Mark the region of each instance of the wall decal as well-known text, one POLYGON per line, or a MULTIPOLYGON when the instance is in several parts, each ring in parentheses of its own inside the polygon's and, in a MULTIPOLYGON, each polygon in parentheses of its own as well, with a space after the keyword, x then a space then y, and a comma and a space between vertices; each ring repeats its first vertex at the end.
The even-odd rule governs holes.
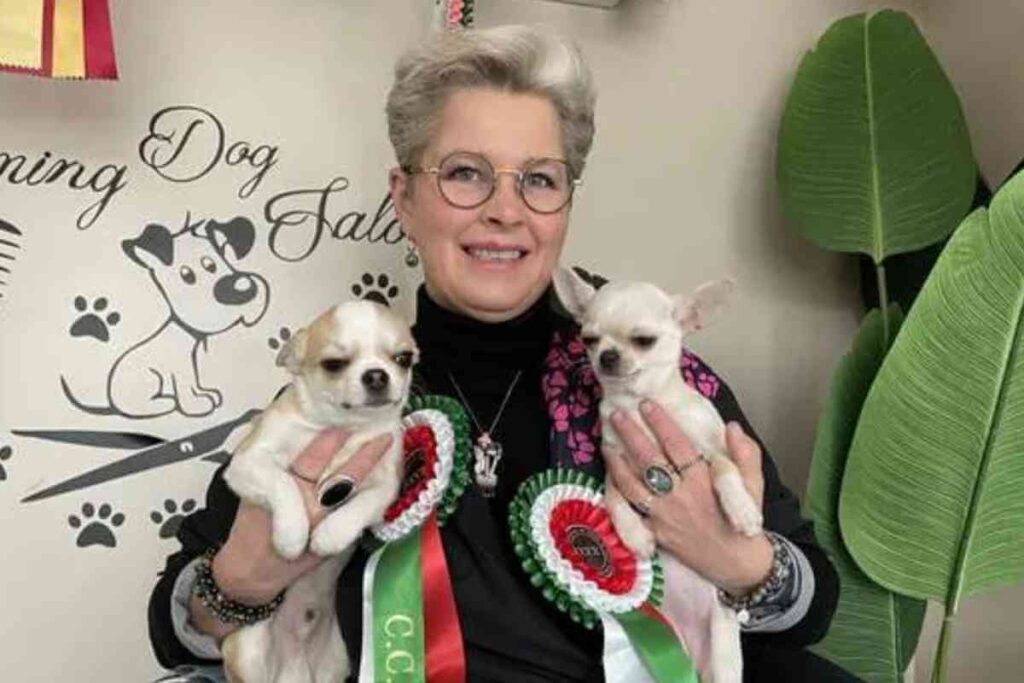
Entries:
POLYGON ((8 475, 4 463, 11 459, 13 454, 13 450, 9 445, 0 446, 0 482, 6 481, 8 475))
POLYGON ((360 282, 354 283, 351 288, 352 293, 358 298, 371 300, 389 307, 391 301, 399 295, 399 288, 391 283, 389 276, 385 274, 379 274, 376 278, 370 273, 363 273, 360 282))
POLYGON ((178 183, 189 183, 203 178, 221 163, 231 167, 246 166, 256 171, 239 189, 237 197, 244 199, 251 196, 277 161, 278 147, 264 144, 256 145, 243 140, 227 145, 225 126, 213 113, 199 107, 186 105, 169 107, 156 112, 150 120, 148 134, 141 140, 138 150, 141 161, 164 179, 178 183))
POLYGON ((130 449, 138 452, 58 483, 24 498, 23 503, 32 502, 130 476, 178 462, 197 458, 218 464, 226 462, 230 455, 222 449, 231 433, 260 413, 260 409, 251 409, 234 419, 170 442, 145 433, 61 430, 11 430, 17 436, 102 448, 130 449))
POLYGON ((166 499, 163 504, 163 512, 156 510, 151 513, 150 517, 153 523, 159 526, 158 536, 164 539, 175 537, 185 516, 192 512, 196 508, 197 502, 190 498, 183 501, 180 506, 172 499, 166 499))
POLYGON ((264 207, 264 217, 270 225, 269 248, 281 260, 292 262, 302 261, 310 256, 319 244, 326 231, 332 239, 358 242, 395 244, 400 242, 406 237, 395 214, 390 195, 386 193, 370 223, 364 226, 369 213, 358 211, 349 211, 332 222, 329 218, 329 204, 333 196, 346 190, 350 184, 347 178, 340 176, 333 179, 323 188, 289 190, 270 197, 264 207))
POLYGON ((235 264, 249 253, 255 241, 255 228, 247 218, 237 217, 224 223, 211 220, 192 223, 187 216, 184 228, 175 233, 160 224, 148 224, 139 237, 122 241, 123 252, 135 263, 148 271, 157 290, 168 306, 169 314, 156 331, 130 347, 117 358, 108 372, 106 384, 106 405, 89 405, 78 398, 62 376, 60 382, 66 398, 77 410, 96 415, 116 415, 133 419, 151 418, 175 412, 192 417, 208 416, 222 404, 223 398, 219 389, 203 385, 199 363, 210 337, 223 333, 239 325, 250 327, 262 318, 269 304, 269 286, 263 277, 253 272, 235 270, 235 264))
POLYGON ((282 326, 279 330, 277 335, 268 339, 268 345, 272 350, 277 351, 283 347, 291 337, 291 331, 287 326, 282 326))
POLYGON ((112 514, 113 510, 110 504, 104 503, 99 507, 98 515, 94 503, 86 502, 81 506, 81 517, 75 514, 69 515, 68 523, 71 528, 78 531, 76 538, 76 545, 81 548, 97 545, 113 548, 117 545, 114 529, 121 526, 125 520, 125 515, 119 512, 112 514))
POLYGON ((90 172, 82 161, 60 157, 53 157, 51 152, 45 151, 31 162, 29 169, 22 173, 30 158, 23 154, 0 150, 0 184, 5 180, 11 185, 23 185, 32 187, 57 183, 65 176, 68 189, 75 191, 88 190, 100 196, 95 202, 84 209, 78 216, 76 224, 80 230, 86 230, 97 221, 116 194, 127 186, 127 169, 126 165, 102 164, 90 172))
POLYGON ((19 239, 22 234, 17 228, 4 220, 0 219, 0 300, 4 295, 3 289, 8 283, 9 277, 11 273, 15 255, 20 249, 19 239))
POLYGON ((115 311, 104 313, 108 306, 108 299, 104 297, 95 298, 90 305, 85 296, 77 295, 74 300, 74 309, 79 313, 69 328, 69 332, 72 337, 90 337, 105 343, 110 340, 110 328, 118 324, 121 317, 119 313, 115 311))

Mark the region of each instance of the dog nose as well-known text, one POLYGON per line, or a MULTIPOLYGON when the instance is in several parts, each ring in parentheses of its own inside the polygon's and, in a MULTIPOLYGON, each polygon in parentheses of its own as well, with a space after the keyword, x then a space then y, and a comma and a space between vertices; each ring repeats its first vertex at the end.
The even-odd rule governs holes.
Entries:
POLYGON ((388 374, 383 370, 375 369, 365 371, 361 378, 362 384, 369 392, 376 393, 380 393, 387 389, 388 383, 388 374))
POLYGON ((599 354, 599 363, 602 370, 610 372, 616 370, 621 358, 619 351, 615 349, 606 349, 599 354))
POLYGON ((250 275, 243 273, 233 273, 217 279, 213 292, 214 298, 218 303, 229 305, 240 305, 250 302, 258 293, 258 289, 250 275))

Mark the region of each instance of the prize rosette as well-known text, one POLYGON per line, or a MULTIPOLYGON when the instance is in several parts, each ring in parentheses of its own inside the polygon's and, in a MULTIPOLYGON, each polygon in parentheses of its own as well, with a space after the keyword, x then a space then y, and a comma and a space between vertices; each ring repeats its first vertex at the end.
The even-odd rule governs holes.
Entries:
POLYGON ((698 681, 695 667, 679 637, 659 610, 664 583, 657 558, 642 559, 629 550, 616 533, 604 502, 600 483, 588 474, 571 470, 559 469, 543 471, 524 481, 509 508, 511 534, 515 549, 533 585, 562 612, 589 629, 601 621, 604 631, 604 662, 606 679, 610 683, 642 681, 698 681))
POLYGON ((385 513, 384 522, 371 528, 371 532, 376 539, 385 543, 400 539, 421 526, 431 514, 436 512, 438 524, 443 524, 454 511, 469 482, 468 462, 470 430, 467 416, 459 403, 445 396, 420 396, 411 399, 404 419, 403 456, 403 478, 398 497, 385 513))
POLYGON ((453 513, 469 481, 468 461, 470 445, 470 430, 467 416, 458 401, 442 396, 419 396, 411 399, 403 423, 403 477, 398 497, 386 511, 383 522, 371 528, 372 539, 377 548, 368 558, 363 577, 363 634, 359 681, 439 681, 443 683, 460 683, 465 680, 465 662, 460 629, 439 530, 439 526, 453 513))

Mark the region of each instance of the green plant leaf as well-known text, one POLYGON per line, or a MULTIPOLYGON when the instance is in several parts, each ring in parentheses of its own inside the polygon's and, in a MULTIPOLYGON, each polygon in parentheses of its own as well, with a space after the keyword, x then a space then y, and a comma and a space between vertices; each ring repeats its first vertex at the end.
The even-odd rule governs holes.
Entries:
POLYGON ((912 19, 902 12, 884 11, 872 15, 860 14, 837 21, 802 60, 788 98, 779 133, 777 173, 787 222, 802 234, 826 249, 867 254, 878 264, 888 255, 921 249, 947 236, 967 213, 974 189, 976 170, 965 120, 955 91, 912 19))
MULTIPOLYGON (((864 401, 886 353, 881 312, 876 309, 869 312, 853 341, 851 352, 845 355, 834 372, 827 401, 819 421, 806 498, 807 511, 814 521, 817 539, 832 559, 840 578, 841 589, 838 608, 825 639, 813 648, 815 652, 833 661, 870 683, 899 683, 918 642, 926 603, 896 594, 872 582, 856 565, 843 545, 838 523, 839 496, 849 448, 864 401)), ((894 333, 903 319, 899 307, 893 304, 888 310, 894 333)))
POLYGON ((840 523, 847 548, 860 567, 878 583, 904 594, 943 601, 948 615, 955 613, 961 597, 1024 579, 1024 389, 1024 318, 1024 174, 1019 174, 998 191, 989 208, 972 212, 953 236, 923 288, 870 391, 852 442, 840 500, 840 523))

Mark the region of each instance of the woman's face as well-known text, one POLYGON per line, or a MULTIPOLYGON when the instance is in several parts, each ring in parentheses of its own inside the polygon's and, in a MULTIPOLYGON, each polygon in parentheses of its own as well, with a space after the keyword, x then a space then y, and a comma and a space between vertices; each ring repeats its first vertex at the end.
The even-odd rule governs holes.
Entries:
MULTIPOLYGON (((514 174, 498 173, 494 192, 484 204, 471 209, 453 207, 440 194, 435 173, 406 174, 396 169, 391 175, 391 193, 403 229, 420 252, 427 291, 438 305, 483 321, 508 320, 529 308, 548 287, 565 239, 569 205, 552 214, 539 214, 530 209, 519 195, 514 174)), ((431 169, 452 152, 473 152, 486 158, 495 169, 521 169, 528 161, 541 158, 565 158, 556 108, 543 96, 480 88, 457 90, 449 96, 436 133, 418 165, 431 169)))

